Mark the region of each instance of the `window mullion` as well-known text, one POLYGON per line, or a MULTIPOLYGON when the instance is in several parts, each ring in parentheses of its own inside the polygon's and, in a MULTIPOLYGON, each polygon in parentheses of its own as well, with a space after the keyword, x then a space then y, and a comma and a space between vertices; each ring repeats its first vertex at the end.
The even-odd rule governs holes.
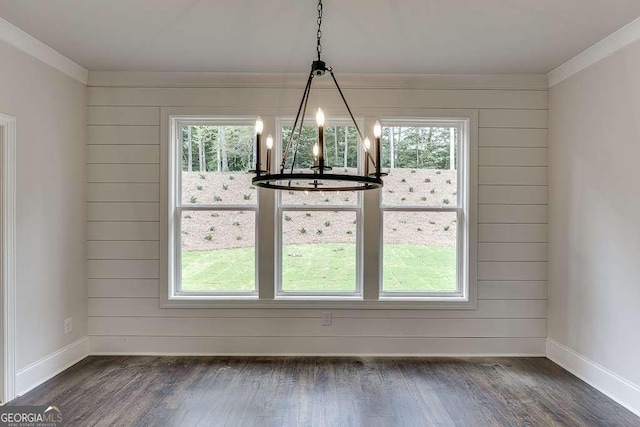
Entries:
MULTIPOLYGON (((362 254, 361 261, 363 300, 374 301, 379 300, 379 295, 381 283, 381 252, 382 246, 381 195, 381 189, 376 190, 365 191, 362 198, 363 202, 361 216, 362 220, 361 225, 362 237, 358 243, 362 248, 362 254)), ((366 133, 365 137, 369 137, 371 141, 376 141, 372 133, 373 126, 377 118, 371 117, 366 117, 364 128, 366 133)), ((372 146, 375 154, 376 147, 372 146)))
POLYGON ((384 206, 379 209, 384 212, 457 212, 463 209, 461 206, 442 207, 434 206, 384 206))
POLYGON ((280 206, 280 210, 285 211, 315 211, 319 212, 326 211, 324 212, 347 211, 359 212, 361 208, 359 206, 347 205, 332 205, 328 206, 308 205, 284 205, 280 206))
MULTIPOLYGON (((276 191, 268 190, 262 188, 258 188, 258 205, 259 207, 256 222, 256 277, 258 288, 258 295, 260 300, 273 300, 275 297, 275 268, 276 258, 275 253, 276 249, 275 238, 275 234, 277 218, 276 213, 276 191)), ((268 135, 270 134, 277 138, 276 119, 272 116, 263 116, 264 129, 263 134, 268 135)), ((267 160, 265 144, 262 144, 264 150, 261 154, 261 158, 267 160)), ((275 170, 275 164, 277 160, 272 156, 272 166, 271 170, 275 170)))
POLYGON ((192 205, 185 204, 176 206, 176 209, 183 211, 252 211, 256 212, 259 210, 257 205, 192 205))

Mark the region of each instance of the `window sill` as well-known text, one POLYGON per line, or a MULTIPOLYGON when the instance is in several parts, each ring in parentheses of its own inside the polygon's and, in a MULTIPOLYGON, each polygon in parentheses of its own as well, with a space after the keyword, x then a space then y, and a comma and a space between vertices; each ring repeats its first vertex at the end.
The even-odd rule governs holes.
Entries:
POLYGON ((256 296, 238 297, 183 296, 169 299, 160 302, 160 308, 238 309, 312 309, 335 310, 343 309, 354 310, 423 310, 427 309, 472 310, 477 308, 476 301, 457 297, 417 297, 413 298, 405 297, 382 297, 376 301, 366 301, 359 297, 343 297, 317 296, 311 297, 289 296, 284 297, 280 296, 272 300, 261 300, 256 296))

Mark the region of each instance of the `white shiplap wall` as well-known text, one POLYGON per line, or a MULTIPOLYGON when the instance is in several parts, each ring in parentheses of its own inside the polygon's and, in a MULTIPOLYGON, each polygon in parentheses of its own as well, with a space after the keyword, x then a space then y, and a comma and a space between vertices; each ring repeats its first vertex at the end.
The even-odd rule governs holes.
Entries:
MULTIPOLYGON (((159 215, 159 150, 161 107, 204 107, 222 112, 256 105, 256 113, 271 108, 295 107, 302 90, 295 84, 278 77, 246 77, 170 74, 95 73, 89 76, 88 207, 88 300, 90 344, 92 353, 273 354, 545 354, 547 299, 547 84, 545 76, 494 76, 395 78, 346 78, 347 96, 356 113, 365 114, 371 104, 390 110, 406 110, 410 116, 419 115, 421 109, 477 109, 479 114, 478 310, 333 310, 333 326, 322 327, 320 310, 282 309, 159 309, 159 215)), ((322 88, 318 96, 330 110, 339 100, 322 88)))

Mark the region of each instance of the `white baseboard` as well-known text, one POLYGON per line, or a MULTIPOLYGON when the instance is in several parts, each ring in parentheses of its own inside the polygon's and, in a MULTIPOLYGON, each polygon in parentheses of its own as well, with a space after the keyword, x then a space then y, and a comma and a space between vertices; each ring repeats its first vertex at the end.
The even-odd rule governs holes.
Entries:
POLYGON ((24 394, 80 361, 89 356, 89 342, 88 337, 83 337, 47 356, 37 361, 18 371, 16 377, 16 395, 20 396, 24 394))
POLYGON ((562 367, 637 415, 640 416, 640 387, 623 378, 611 371, 587 358, 553 339, 547 338, 546 344, 547 354, 547 358, 562 367))
POLYGON ((488 357, 492 356, 537 357, 545 357, 545 338, 433 338, 411 337, 247 337, 218 337, 110 336, 90 336, 90 354, 95 355, 213 356, 350 356, 371 357, 375 356, 390 357, 488 357))

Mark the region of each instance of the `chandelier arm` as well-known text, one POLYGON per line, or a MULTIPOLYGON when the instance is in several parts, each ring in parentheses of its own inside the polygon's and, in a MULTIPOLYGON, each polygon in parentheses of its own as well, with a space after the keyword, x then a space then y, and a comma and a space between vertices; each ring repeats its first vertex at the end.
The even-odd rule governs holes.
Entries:
MULTIPOLYGON (((342 99, 345 106, 356 129, 360 139, 361 144, 364 139, 363 135, 348 104, 340 86, 339 85, 333 71, 332 67, 329 67, 328 69, 330 73, 336 87, 342 99)), ((370 156, 369 150, 364 150, 367 156, 373 163, 374 167, 376 167, 375 161, 371 155, 370 156)))
POLYGON ((288 157, 296 127, 298 123, 305 99, 309 96, 308 95, 313 77, 314 75, 312 70, 307 81, 299 107, 296 116, 293 127, 286 146, 281 164, 280 172, 283 173, 284 171, 286 161, 288 157))
MULTIPOLYGON (((300 120, 298 135, 297 140, 295 144, 291 166, 291 173, 294 173, 295 164, 297 157, 298 150, 300 145, 301 137, 302 129, 303 131, 304 120, 306 113, 309 98, 311 90, 311 87, 313 76, 311 73, 308 89, 303 99, 303 103, 304 105, 302 110, 302 114, 300 120)), ((292 136, 295 131, 295 126, 292 130, 292 136)))

